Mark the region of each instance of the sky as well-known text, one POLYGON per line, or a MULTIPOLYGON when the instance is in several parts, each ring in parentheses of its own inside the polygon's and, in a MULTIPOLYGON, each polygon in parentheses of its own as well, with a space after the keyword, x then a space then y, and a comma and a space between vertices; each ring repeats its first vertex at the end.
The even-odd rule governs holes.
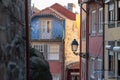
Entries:
POLYGON ((78 4, 78 0, 31 0, 31 5, 35 4, 34 5, 34 6, 41 10, 42 9, 43 9, 52 5, 55 3, 58 3, 62 5, 63 6, 67 6, 68 3, 74 3, 76 5, 75 12, 79 12, 78 13, 80 12, 79 9, 80 8, 78 4))

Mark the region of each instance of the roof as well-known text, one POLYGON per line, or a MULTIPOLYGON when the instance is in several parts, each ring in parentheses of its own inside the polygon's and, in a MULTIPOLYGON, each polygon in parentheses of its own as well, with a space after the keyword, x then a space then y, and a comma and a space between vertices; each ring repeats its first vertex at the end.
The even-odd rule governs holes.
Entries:
POLYGON ((46 8, 33 15, 33 17, 36 16, 44 16, 51 15, 56 17, 60 19, 61 20, 63 20, 65 18, 57 12, 51 8, 47 7, 49 8, 46 8))
POLYGON ((42 10, 37 13, 33 15, 33 17, 36 16, 42 16, 51 15, 56 17, 60 19, 63 19, 68 18, 72 20, 75 20, 76 19, 76 15, 70 11, 59 4, 57 3, 55 3, 55 4, 42 10))
POLYGON ((72 20, 76 20, 76 16, 75 13, 74 13, 70 11, 64 7, 57 3, 56 3, 50 7, 59 12, 68 18, 72 20))

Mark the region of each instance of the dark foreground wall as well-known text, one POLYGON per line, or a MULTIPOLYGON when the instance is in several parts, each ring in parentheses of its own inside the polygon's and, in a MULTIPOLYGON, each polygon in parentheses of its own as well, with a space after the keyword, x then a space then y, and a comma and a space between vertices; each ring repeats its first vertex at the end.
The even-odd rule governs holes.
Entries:
POLYGON ((24 0, 0 0, 0 80, 26 80, 26 62, 25 59, 26 61, 25 53, 26 55, 25 34, 25 28, 24 24, 25 20, 24 13, 24 0))

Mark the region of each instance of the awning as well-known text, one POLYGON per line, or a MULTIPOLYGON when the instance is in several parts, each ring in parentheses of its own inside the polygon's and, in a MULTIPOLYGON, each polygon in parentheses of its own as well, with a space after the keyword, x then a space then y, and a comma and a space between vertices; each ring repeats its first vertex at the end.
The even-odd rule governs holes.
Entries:
POLYGON ((114 48, 113 46, 113 51, 116 52, 120 52, 120 46, 115 46, 114 48))
POLYGON ((110 45, 105 45, 105 47, 108 51, 109 50, 113 47, 110 45))

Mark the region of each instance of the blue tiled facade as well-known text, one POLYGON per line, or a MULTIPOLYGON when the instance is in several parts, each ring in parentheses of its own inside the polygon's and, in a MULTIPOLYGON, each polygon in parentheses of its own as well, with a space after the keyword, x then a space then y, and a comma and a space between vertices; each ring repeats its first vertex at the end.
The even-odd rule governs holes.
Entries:
POLYGON ((40 39, 40 22, 38 17, 31 20, 31 39, 40 39))
MULTIPOLYGON (((66 31, 64 29, 65 25, 65 21, 64 20, 60 20, 54 17, 52 17, 53 22, 52 20, 52 30, 51 28, 52 32, 52 39, 63 39, 64 35, 64 31, 66 31)), ((34 40, 34 39, 38 40, 42 39, 41 36, 41 24, 40 26, 41 17, 39 16, 32 18, 31 23, 31 39, 34 40)), ((51 18, 51 17, 44 17, 48 19, 51 18)), ((44 18, 43 16, 42 19, 44 18)))

